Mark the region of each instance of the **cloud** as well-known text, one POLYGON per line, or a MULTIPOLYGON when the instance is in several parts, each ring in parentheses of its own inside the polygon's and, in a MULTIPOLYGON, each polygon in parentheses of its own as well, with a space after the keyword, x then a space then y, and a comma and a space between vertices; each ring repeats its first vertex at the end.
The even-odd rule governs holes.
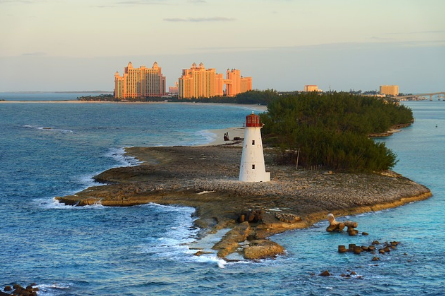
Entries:
POLYGON ((167 1, 161 0, 126 0, 128 1, 123 1, 117 2, 117 4, 122 5, 168 5, 167 1))
POLYGON ((445 30, 438 30, 436 31, 424 31, 406 32, 398 32, 386 33, 386 35, 406 35, 423 34, 436 34, 445 33, 445 30))
POLYGON ((47 54, 44 52, 32 52, 28 53, 23 53, 22 56, 44 56, 47 54))
POLYGON ((36 2, 37 1, 21 0, 0 0, 0 4, 11 3, 18 4, 16 3, 25 4, 32 4, 36 2))
POLYGON ((226 22, 235 21, 235 19, 234 18, 220 17, 211 17, 209 18, 165 18, 164 21, 171 22, 226 22))
POLYGON ((373 36, 369 39, 381 41, 385 41, 394 40, 394 38, 389 38, 374 36, 373 36))

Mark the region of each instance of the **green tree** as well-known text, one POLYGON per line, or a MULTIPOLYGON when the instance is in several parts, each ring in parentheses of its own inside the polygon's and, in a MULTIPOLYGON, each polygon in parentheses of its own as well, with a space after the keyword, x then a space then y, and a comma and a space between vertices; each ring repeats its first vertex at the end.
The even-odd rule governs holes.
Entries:
POLYGON ((268 112, 262 114, 262 121, 265 125, 263 131, 265 142, 278 148, 281 162, 296 162, 298 154, 298 165, 307 166, 321 165, 327 168, 344 171, 380 171, 392 168, 396 163, 396 155, 382 143, 376 143, 367 136, 372 133, 379 133, 387 131, 392 125, 409 123, 413 121, 412 111, 408 108, 384 101, 374 97, 368 97, 347 93, 333 93, 321 94, 314 92, 277 97, 268 103, 268 112))

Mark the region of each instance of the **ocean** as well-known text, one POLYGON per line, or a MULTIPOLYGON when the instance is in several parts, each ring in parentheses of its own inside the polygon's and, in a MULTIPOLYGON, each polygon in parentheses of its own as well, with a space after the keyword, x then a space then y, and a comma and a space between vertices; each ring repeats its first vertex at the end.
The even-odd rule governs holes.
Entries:
MULTIPOLYGON (((286 254, 273 259, 224 263, 213 255, 195 256, 191 246, 197 239, 198 229, 194 228, 194 208, 151 204, 116 208, 97 205, 82 207, 66 206, 55 201, 54 197, 74 193, 95 184, 91 176, 110 168, 137 164, 137 160, 124 155, 124 147, 145 146, 200 145, 210 142, 215 135, 208 130, 240 126, 253 107, 226 105, 161 103, 157 104, 75 103, 0 103, 0 289, 11 283, 38 284, 40 295, 357 295, 445 295, 445 235, 442 229, 445 211, 445 102, 440 101, 403 102, 412 109, 416 120, 413 125, 390 137, 376 140, 382 141, 397 154, 399 161, 393 170, 432 189, 433 197, 425 201, 413 203, 394 209, 342 218, 357 221, 359 230, 369 232, 368 236, 350 237, 346 234, 326 233, 327 221, 322 221, 307 229, 290 231, 271 238, 286 248, 286 254), (337 246, 351 244, 368 245, 375 241, 400 241, 399 246, 389 254, 379 255, 381 261, 372 261, 373 254, 365 253, 359 255, 337 253, 337 246), (333 276, 325 277, 317 275, 327 269, 333 276)), ((16 94, 0 93, 0 100, 71 100, 82 94, 16 94)))

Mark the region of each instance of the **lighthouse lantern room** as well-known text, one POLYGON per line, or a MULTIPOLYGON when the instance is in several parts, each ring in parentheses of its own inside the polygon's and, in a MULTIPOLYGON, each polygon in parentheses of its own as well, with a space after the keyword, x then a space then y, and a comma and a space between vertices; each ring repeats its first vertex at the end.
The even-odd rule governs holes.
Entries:
POLYGON ((266 182, 270 181, 270 173, 266 172, 262 145, 261 132, 262 124, 258 115, 255 115, 253 111, 251 115, 246 116, 246 122, 243 146, 239 177, 239 181, 248 182, 266 182))

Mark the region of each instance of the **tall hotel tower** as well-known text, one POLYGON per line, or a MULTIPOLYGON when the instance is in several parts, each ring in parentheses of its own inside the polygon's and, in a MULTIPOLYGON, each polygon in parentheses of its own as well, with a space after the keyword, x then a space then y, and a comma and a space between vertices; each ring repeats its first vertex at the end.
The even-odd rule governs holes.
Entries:
POLYGON ((223 78, 223 74, 217 74, 214 68, 206 69, 201 62, 198 67, 195 62, 190 69, 183 69, 182 75, 179 79, 179 98, 187 99, 196 98, 204 98, 222 96, 224 95, 229 96, 235 96, 240 93, 248 91, 252 89, 252 77, 242 77, 238 69, 227 70, 226 80, 223 78), (224 83, 226 85, 226 89, 224 92, 224 83))
POLYGON ((117 71, 115 75, 115 98, 129 98, 152 97, 160 97, 166 94, 166 81, 165 76, 162 75, 161 69, 155 61, 152 68, 147 68, 144 66, 135 69, 130 61, 125 69, 122 77, 117 71))
POLYGON ((179 79, 179 98, 197 98, 208 97, 223 96, 223 74, 217 74, 215 69, 212 68, 206 69, 201 62, 198 67, 195 62, 190 69, 183 69, 182 75, 179 79))

